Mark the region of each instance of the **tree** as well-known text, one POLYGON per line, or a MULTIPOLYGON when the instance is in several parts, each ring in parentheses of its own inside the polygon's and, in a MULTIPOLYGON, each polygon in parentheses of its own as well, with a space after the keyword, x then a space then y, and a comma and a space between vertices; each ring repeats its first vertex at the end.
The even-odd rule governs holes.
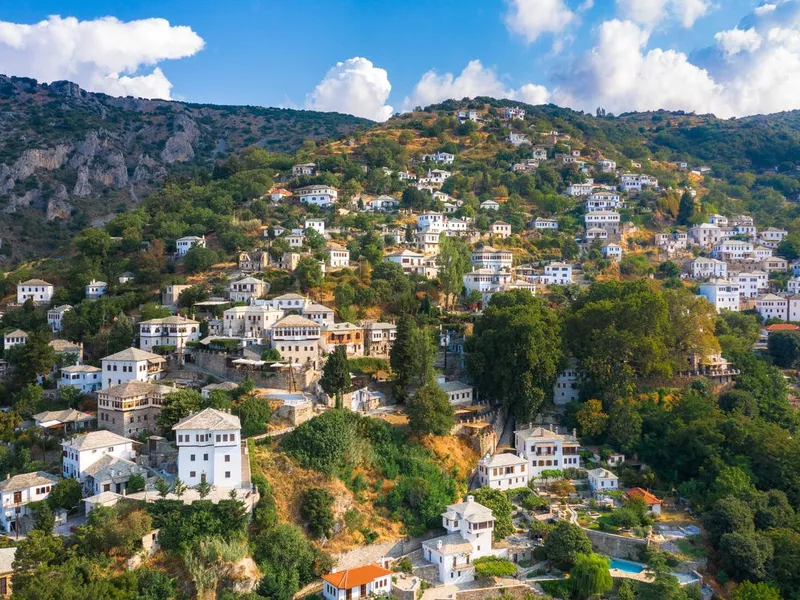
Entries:
POLYGON ((559 521, 550 533, 544 543, 544 552, 549 559, 561 567, 570 568, 577 562, 579 555, 591 554, 592 550, 591 542, 580 527, 567 521, 559 521))
POLYGON ((767 345, 769 353, 773 360, 774 364, 782 368, 796 368, 800 362, 800 332, 775 332, 768 336, 767 345))
POLYGON ((271 411, 268 402, 264 399, 254 395, 249 395, 238 405, 238 413, 241 419, 242 435, 246 437, 263 433, 267 430, 267 425, 271 418, 271 411))
POLYGON ((432 197, 427 193, 410 186, 403 191, 401 198, 401 205, 405 208, 409 208, 416 211, 421 211, 426 209, 432 204, 432 197))
POLYGON ((151 567, 141 567, 133 571, 136 575, 138 597, 137 595, 135 600, 165 600, 175 598, 177 583, 164 572, 156 570, 151 567))
POLYGON ((51 533, 55 525, 55 516, 51 508, 46 501, 41 501, 32 503, 27 506, 34 516, 33 525, 33 529, 47 533, 51 533))
POLYGON ((14 380, 19 385, 35 382, 39 376, 46 377, 52 371, 56 361, 55 350, 49 345, 50 333, 37 331, 28 333, 28 338, 24 344, 15 345, 6 352, 6 358, 13 367, 14 380))
POLYGON ((727 574, 739 580, 746 580, 757 581, 766 577, 768 564, 773 555, 773 546, 768 538, 750 533, 733 532, 724 534, 719 540, 718 557, 727 574))
POLYGON ((485 556, 474 560, 475 573, 479 578, 502 577, 511 577, 515 575, 518 569, 514 563, 507 559, 494 556, 485 556))
POLYGON ((445 309, 451 306, 450 297, 460 295, 464 285, 463 280, 465 273, 471 270, 471 250, 464 238, 442 234, 439 243, 439 253, 437 257, 438 271, 438 278, 445 293, 445 309))
POLYGON ((430 384, 435 381, 435 373, 433 368, 436 356, 437 349, 434 329, 428 326, 417 327, 412 333, 411 338, 411 345, 413 349, 410 362, 406 367, 409 371, 409 376, 410 384, 414 387, 422 387, 430 384))
POLYGON ((689 225, 696 213, 694 199, 688 190, 682 194, 679 205, 677 221, 681 225, 689 225))
POLYGON ((618 398, 611 406, 606 430, 608 441, 622 452, 630 453, 634 451, 641 439, 643 420, 634 400, 629 398, 618 398))
POLYGON ((82 254, 86 256, 101 258, 105 258, 113 246, 113 241, 107 230, 100 228, 90 228, 82 231, 75 240, 75 244, 82 254))
POLYGON ((157 418, 157 423, 165 436, 172 436, 172 427, 183 418, 193 413, 199 412, 204 406, 206 401, 200 393, 194 390, 185 389, 170 393, 165 396, 161 410, 157 418))
POLYGON ((107 353, 112 354, 121 351, 132 346, 134 338, 134 329, 132 320, 123 313, 120 312, 109 332, 108 339, 108 344, 107 353))
POLYGON ((323 275, 321 267, 319 263, 315 258, 306 256, 300 259, 294 272, 294 274, 302 290, 307 291, 313 287, 317 287, 323 283, 323 275))
POLYGON ((736 588, 730 596, 731 600, 783 600, 779 590, 764 582, 752 583, 746 580, 736 588))
POLYGON ((193 488, 197 491, 200 498, 203 499, 209 495, 212 491, 212 487, 210 483, 203 477, 200 482, 193 488))
POLYGON ((142 491, 145 489, 146 482, 144 476, 135 472, 129 479, 126 486, 126 493, 130 494, 142 491))
POLYGON ((34 529, 28 533, 27 538, 19 542, 13 561, 14 572, 13 579, 14 594, 16 595, 23 591, 35 578, 34 570, 40 565, 45 565, 56 560, 62 552, 62 544, 60 538, 56 538, 52 533, 34 529))
POLYGON ((610 562, 607 557, 592 553, 579 555, 570 572, 570 580, 574 594, 578 600, 585 600, 593 596, 598 596, 613 590, 613 582, 609 570, 610 562))
POLYGON ((214 250, 205 247, 193 246, 186 254, 184 258, 184 266, 189 273, 198 273, 206 271, 219 261, 219 257, 214 250))
POLYGON ((523 289, 493 295, 489 304, 475 325, 474 335, 467 340, 467 367, 475 382, 481 396, 500 403, 512 412, 519 422, 530 421, 546 397, 551 396, 557 374, 563 363, 560 315, 523 289))
POLYGON ((178 499, 182 497, 186 491, 188 486, 177 476, 173 483, 173 492, 178 499))
POLYGON ((631 580, 625 579, 620 582, 617 592, 618 600, 636 600, 636 593, 633 582, 631 580))
POLYGON ((453 406, 450 404, 448 394, 441 389, 435 382, 430 382, 417 389, 415 393, 407 400, 406 413, 408 417, 411 431, 417 435, 426 435, 430 434, 443 436, 449 434, 455 422, 453 406))
POLYGON ((303 495, 303 499, 300 508, 301 516, 307 523, 312 536, 316 538, 330 537, 335 522, 332 508, 334 500, 333 496, 325 489, 316 487, 306 490, 303 495))
POLYGON ((603 406, 601 401, 596 399, 590 399, 584 403, 575 415, 575 417, 580 427, 582 435, 589 437, 598 437, 603 433, 606 427, 609 417, 603 410, 603 406))
POLYGON ((53 485, 46 501, 52 509, 60 509, 72 510, 79 504, 82 498, 82 486, 77 480, 69 478, 67 479, 60 479, 57 483, 53 485))
POLYGON ((473 494, 476 502, 485 506, 491 510, 495 521, 494 532, 493 536, 496 541, 502 540, 516 531, 512 520, 513 506, 505 492, 488 487, 484 487, 477 490, 473 494))
POLYGON ((680 266, 673 261, 669 260, 664 262, 659 265, 658 272, 659 275, 664 278, 670 278, 677 277, 680 273, 680 266))
POLYGON ((14 406, 16 410, 22 418, 27 419, 40 410, 44 392, 42 387, 29 382, 14 398, 14 406))
POLYGON ((394 373, 393 395, 401 399, 406 399, 406 390, 410 384, 410 373, 409 366, 411 362, 414 351, 412 344, 414 332, 416 328, 416 322, 409 316, 402 313, 397 322, 396 339, 390 351, 390 365, 394 373))
POLYGON ((723 535, 730 533, 752 533, 754 529, 753 514, 751 508, 743 501, 730 495, 716 501, 709 512, 704 515, 704 524, 709 537, 714 545, 718 544, 723 535))
POLYGON ((170 491, 170 486, 168 482, 162 478, 158 478, 155 484, 155 488, 162 499, 168 495, 170 491))
POLYGON ((324 366, 322 375, 319 383, 323 390, 329 395, 335 396, 335 404, 337 408, 343 408, 343 403, 342 394, 350 388, 350 374, 348 361, 345 347, 340 345, 335 348, 334 352, 329 355, 324 366))

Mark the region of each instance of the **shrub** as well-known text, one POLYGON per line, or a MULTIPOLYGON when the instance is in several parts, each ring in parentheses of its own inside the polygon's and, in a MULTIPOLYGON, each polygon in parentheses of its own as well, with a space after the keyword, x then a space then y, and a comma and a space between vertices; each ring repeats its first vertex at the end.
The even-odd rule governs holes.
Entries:
POLYGON ((492 556, 480 557, 474 561, 476 576, 485 578, 492 577, 509 577, 517 574, 517 566, 507 559, 492 556))
POLYGON ((334 524, 334 518, 332 507, 334 500, 333 496, 326 490, 322 488, 310 488, 304 493, 300 509, 301 516, 308 524, 309 529, 314 538, 329 537, 334 524))

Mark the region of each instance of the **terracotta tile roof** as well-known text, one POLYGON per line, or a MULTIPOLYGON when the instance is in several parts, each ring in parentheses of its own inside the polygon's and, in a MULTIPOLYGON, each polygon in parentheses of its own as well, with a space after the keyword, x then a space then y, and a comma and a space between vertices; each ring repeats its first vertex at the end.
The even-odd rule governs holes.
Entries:
POLYGON ((767 332, 790 331, 800 331, 800 326, 794 324, 784 323, 779 324, 774 324, 770 325, 765 328, 767 332))
POLYGON ((645 501, 649 505, 660 505, 661 501, 657 497, 643 489, 639 487, 637 487, 626 491, 626 495, 631 498, 639 498, 645 501))
POLYGON ((364 565, 364 566, 332 573, 323 576, 323 579, 338 589, 351 589, 371 582, 378 578, 393 574, 390 570, 386 569, 375 563, 364 565))

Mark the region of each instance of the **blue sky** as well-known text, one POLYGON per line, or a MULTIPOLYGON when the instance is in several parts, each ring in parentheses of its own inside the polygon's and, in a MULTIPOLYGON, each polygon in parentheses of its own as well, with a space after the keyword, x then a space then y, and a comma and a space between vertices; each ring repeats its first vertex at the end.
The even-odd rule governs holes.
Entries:
MULTIPOLYGON (((796 53, 800 70, 800 43, 767 43, 768 31, 776 25, 800 36, 797 0, 594 0, 406 0, 402 3, 367 0, 247 0, 235 1, 139 0, 135 2, 116 0, 0 0, 0 21, 16 26, 36 24, 55 14, 88 24, 108 15, 125 23, 154 18, 164 19, 172 26, 188 26, 203 42, 176 42, 174 46, 186 46, 185 57, 172 59, 170 53, 183 52, 172 47, 146 61, 138 56, 154 44, 138 33, 124 44, 132 56, 123 60, 128 76, 147 74, 157 67, 164 79, 139 86, 136 81, 104 82, 105 72, 115 65, 86 65, 108 53, 107 40, 82 49, 79 63, 41 65, 48 55, 66 56, 61 35, 28 34, 27 47, 0 28, 0 71, 46 79, 73 78, 86 87, 114 93, 119 89, 142 95, 164 95, 195 102, 336 109, 372 117, 411 107, 407 102, 441 100, 443 95, 464 91, 554 102, 591 110, 596 103, 615 111, 666 107, 718 112, 726 116, 793 108, 799 97, 785 82, 769 81, 745 92, 731 71, 763 73, 763 61, 775 61, 778 51, 796 53), (766 22, 747 37, 734 28, 746 14, 770 2, 786 13, 780 20, 766 22), (481 64, 454 85, 435 79, 419 90, 414 89, 427 71, 459 76, 471 60, 481 64), (655 7, 652 20, 630 10, 631 2, 655 7), (623 81, 631 63, 641 70, 634 79, 647 82, 645 91, 635 82, 623 81), (714 47, 714 56, 705 55, 704 64, 691 63, 694 50, 714 47), (725 51, 714 35, 733 31, 723 39, 731 40, 725 51), (523 24, 516 30, 507 17, 517 9, 523 17, 509 19, 523 24), (329 75, 330 85, 306 98, 329 75), (357 56, 368 62, 346 63, 357 56), (328 73, 340 61, 346 66, 328 73), (740 100, 737 94, 758 99, 740 100), (523 91, 524 85, 541 86, 523 91), (687 24, 685 15, 695 11, 687 24)), ((76 32, 78 44, 86 35, 76 32)))

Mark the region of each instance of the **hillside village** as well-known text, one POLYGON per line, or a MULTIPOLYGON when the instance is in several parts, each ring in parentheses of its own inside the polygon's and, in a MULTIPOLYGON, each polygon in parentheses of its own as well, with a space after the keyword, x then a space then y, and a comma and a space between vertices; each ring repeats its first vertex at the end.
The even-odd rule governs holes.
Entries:
MULTIPOLYGON (((799 590, 793 566, 800 560, 797 392, 800 345, 800 235, 794 196, 800 187, 794 165, 734 170, 672 150, 614 143, 538 107, 478 99, 429 107, 335 140, 309 141, 291 156, 253 147, 219 162, 212 173, 168 180, 141 203, 81 232, 62 256, 4 265, 2 320, 2 438, 0 596, 37 597, 65 571, 80 572, 97 563, 97 572, 73 578, 85 584, 155 590, 152 597, 289 598, 316 594, 330 600, 392 595, 404 600, 449 598, 568 597, 586 576, 599 582, 589 595, 619 598, 724 598, 747 582, 768 582, 790 599, 799 590)), ((665 128, 691 127, 691 115, 675 115, 665 128)))

